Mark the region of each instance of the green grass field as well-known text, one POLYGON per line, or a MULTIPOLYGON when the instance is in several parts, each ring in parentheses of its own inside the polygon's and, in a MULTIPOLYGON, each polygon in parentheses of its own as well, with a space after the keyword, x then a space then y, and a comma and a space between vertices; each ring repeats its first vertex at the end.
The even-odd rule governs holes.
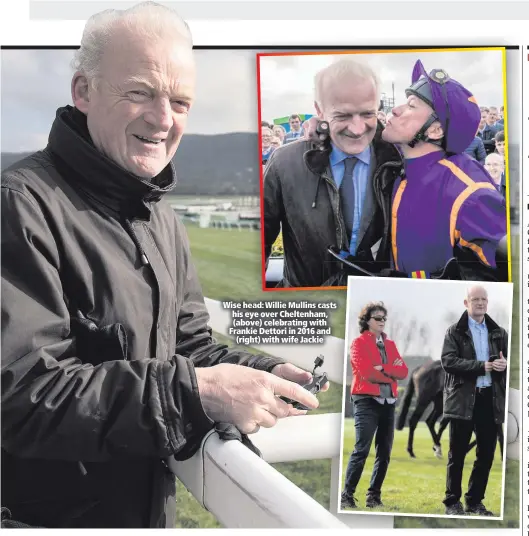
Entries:
MULTIPOLYGON (((443 460, 435 458, 432 449, 432 439, 425 423, 420 422, 416 430, 414 444, 414 450, 417 458, 411 459, 406 450, 408 430, 396 431, 389 469, 382 490, 382 499, 385 506, 376 509, 384 512, 444 515, 444 506, 441 501, 444 497, 448 446, 448 432, 442 435, 443 460)), ((496 515, 500 515, 501 507, 502 465, 498 447, 490 476, 485 503, 496 515)), ((359 502, 359 511, 375 511, 365 508, 365 498, 375 458, 375 449, 373 444, 365 466, 364 471, 355 495, 359 502)), ((349 418, 345 420, 342 472, 342 488, 345 481, 345 473, 350 453, 354 450, 355 437, 354 420, 349 418)), ((463 490, 468 480, 472 464, 475 457, 475 449, 467 456, 463 477, 463 490)))
MULTIPOLYGON (((201 229, 193 225, 187 225, 193 258, 205 296, 218 300, 254 300, 275 298, 279 300, 334 301, 338 304, 338 309, 331 313, 332 335, 345 338, 345 315, 346 291, 291 292, 287 291, 263 292, 261 288, 261 262, 260 231, 233 231, 213 229, 201 229)), ((507 464, 507 477, 505 518, 503 522, 456 520, 425 518, 395 517, 395 527, 413 528, 444 527, 448 528, 464 526, 487 527, 519 527, 519 462, 509 460, 507 464)), ((330 459, 292 463, 277 464, 273 466, 325 507, 329 507, 330 477, 330 459)), ((195 527, 206 528, 219 526, 214 518, 200 506, 179 482, 177 493, 178 527, 187 528, 195 527)), ((514 308, 510 385, 519 389, 519 377, 518 296, 518 244, 513 244, 514 308)), ((321 395, 319 412, 340 412, 342 387, 334 384, 328 393, 321 395)), ((430 442, 423 446, 416 443, 417 455, 422 459, 421 449, 425 449, 424 462, 445 464, 445 460, 437 461, 430 451, 430 442)), ((410 474, 403 472, 404 482, 410 478, 410 474)), ((397 457, 398 444, 393 451, 397 457)))
POLYGON ((331 312, 332 335, 345 339, 345 316, 346 290, 318 291, 280 291, 268 292, 262 291, 261 276, 261 260, 260 231, 209 229, 201 229, 194 225, 186 225, 189 236, 193 260, 198 272, 204 295, 214 300, 240 300, 253 301, 262 299, 286 301, 301 300, 320 302, 334 301, 339 304, 337 310, 331 312))

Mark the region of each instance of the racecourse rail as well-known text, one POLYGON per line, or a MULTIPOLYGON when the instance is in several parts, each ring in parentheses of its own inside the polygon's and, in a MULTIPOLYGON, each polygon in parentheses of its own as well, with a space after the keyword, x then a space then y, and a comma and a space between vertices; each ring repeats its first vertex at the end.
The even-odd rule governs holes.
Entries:
MULTIPOLYGON (((326 414, 282 419, 272 429, 262 429, 251 438, 262 454, 263 460, 238 441, 222 441, 215 432, 210 432, 204 440, 200 449, 191 459, 181 462, 169 459, 169 467, 204 508, 211 512, 224 527, 231 528, 393 528, 393 516, 353 516, 346 514, 338 514, 340 461, 341 413, 326 414), (268 464, 331 458, 330 507, 328 511, 268 464)), ((305 369, 311 370, 316 356, 322 354, 327 358, 323 368, 331 381, 340 384, 349 383, 351 372, 337 356, 344 356, 344 340, 330 336, 320 345, 278 345, 254 346, 259 350, 282 358, 305 369)), ((520 390, 509 389, 509 416, 507 430, 507 458, 519 459, 520 390)), ((216 332, 226 336, 231 319, 231 312, 223 309, 220 302, 205 298, 210 317, 210 326, 216 332)))

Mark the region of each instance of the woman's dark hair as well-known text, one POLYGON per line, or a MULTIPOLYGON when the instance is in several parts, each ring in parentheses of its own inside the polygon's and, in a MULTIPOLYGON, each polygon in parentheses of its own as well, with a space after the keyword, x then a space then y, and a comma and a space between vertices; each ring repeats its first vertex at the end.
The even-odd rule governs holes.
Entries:
POLYGON ((358 322, 361 334, 369 329, 368 322, 371 318, 374 311, 383 311, 385 317, 387 314, 387 310, 385 307, 383 302, 368 302, 362 309, 358 317, 358 322))

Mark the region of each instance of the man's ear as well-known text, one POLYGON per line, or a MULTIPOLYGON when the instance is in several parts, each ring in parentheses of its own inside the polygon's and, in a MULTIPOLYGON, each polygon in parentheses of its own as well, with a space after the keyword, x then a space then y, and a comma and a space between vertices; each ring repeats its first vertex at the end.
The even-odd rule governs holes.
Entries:
POLYGON ((90 102, 90 84, 86 76, 80 72, 76 72, 73 76, 71 84, 71 92, 73 104, 77 109, 86 114, 88 110, 90 102))
POLYGON ((317 113, 317 115, 319 119, 323 119, 323 113, 321 108, 320 107, 319 103, 316 101, 314 101, 314 106, 317 113))
POLYGON ((439 121, 435 121, 427 130, 425 134, 431 139, 433 140, 437 140, 441 139, 444 135, 444 131, 439 121))

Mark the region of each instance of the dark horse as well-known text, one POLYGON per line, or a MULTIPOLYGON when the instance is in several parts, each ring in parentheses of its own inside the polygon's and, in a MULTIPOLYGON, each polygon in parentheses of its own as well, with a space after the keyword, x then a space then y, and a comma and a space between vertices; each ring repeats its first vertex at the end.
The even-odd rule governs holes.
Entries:
MULTIPOLYGON (((433 450, 436 457, 441 458, 442 453, 440 440, 443 432, 449 423, 449 418, 442 418, 443 412, 443 391, 445 376, 440 359, 420 365, 413 370, 405 391, 396 428, 401 431, 404 427, 407 415, 413 396, 417 395, 416 407, 409 420, 409 433, 407 451, 412 458, 416 457, 413 450, 413 441, 415 429, 421 417, 429 405, 433 403, 432 411, 426 419, 426 423, 430 431, 434 443, 433 450), (441 417, 439 432, 435 431, 435 425, 441 417)), ((504 438, 502 426, 498 425, 498 437, 502 458, 504 438)), ((468 447, 469 452, 476 444, 475 440, 468 447)))

